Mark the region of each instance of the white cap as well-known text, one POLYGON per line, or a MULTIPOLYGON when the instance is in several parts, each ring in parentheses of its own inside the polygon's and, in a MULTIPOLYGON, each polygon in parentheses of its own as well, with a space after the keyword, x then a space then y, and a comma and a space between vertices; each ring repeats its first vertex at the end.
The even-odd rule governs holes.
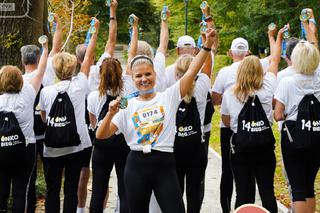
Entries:
POLYGON ((249 50, 249 46, 247 40, 243 38, 239 37, 240 38, 237 38, 232 41, 231 48, 232 51, 247 51, 249 50))
POLYGON ((187 35, 179 37, 177 44, 178 49, 179 48, 188 47, 194 47, 196 46, 195 43, 194 39, 191 37, 187 35))

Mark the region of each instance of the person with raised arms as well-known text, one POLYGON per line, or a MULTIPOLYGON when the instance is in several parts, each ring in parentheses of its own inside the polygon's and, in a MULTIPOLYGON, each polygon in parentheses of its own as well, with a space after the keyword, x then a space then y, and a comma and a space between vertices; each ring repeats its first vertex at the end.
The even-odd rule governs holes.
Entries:
POLYGON ((47 186, 45 212, 60 212, 60 194, 63 171, 64 169, 64 193, 63 212, 76 212, 77 208, 77 192, 81 168, 82 168, 81 151, 91 145, 91 143, 85 121, 85 100, 88 87, 88 83, 87 79, 92 62, 99 26, 99 21, 94 18, 94 26, 97 30, 92 36, 87 49, 84 60, 81 65, 80 72, 74 77, 77 63, 76 56, 70 54, 65 52, 59 53, 53 57, 52 62, 55 73, 60 81, 51 86, 43 88, 40 95, 40 107, 42 120, 47 122, 45 137, 44 158, 46 165, 46 173, 45 177, 47 186))
POLYGON ((125 189, 127 194, 129 208, 132 213, 144 213, 149 211, 149 203, 151 194, 153 189, 162 212, 185 212, 184 206, 175 168, 173 152, 174 138, 175 132, 173 131, 175 124, 176 113, 182 97, 186 95, 190 88, 194 79, 204 62, 210 50, 206 47, 211 47, 216 33, 213 29, 209 29, 206 35, 207 39, 204 47, 193 61, 185 75, 175 84, 171 87, 160 93, 154 91, 156 76, 153 66, 153 62, 149 57, 140 55, 133 58, 129 66, 132 71, 132 78, 139 92, 137 97, 129 100, 126 108, 119 110, 120 102, 120 97, 109 104, 109 110, 97 130, 96 137, 102 139, 111 137, 115 132, 120 131, 124 136, 131 150, 128 156, 124 174, 125 189))

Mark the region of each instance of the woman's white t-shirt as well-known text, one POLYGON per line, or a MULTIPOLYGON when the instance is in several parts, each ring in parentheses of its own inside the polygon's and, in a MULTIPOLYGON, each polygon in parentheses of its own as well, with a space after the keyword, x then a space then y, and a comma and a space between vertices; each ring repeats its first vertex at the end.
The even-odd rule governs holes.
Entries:
POLYGON ((173 148, 175 135, 176 113, 181 100, 180 89, 180 81, 179 81, 171 87, 160 93, 156 93, 156 95, 153 99, 146 101, 142 101, 137 98, 129 99, 128 106, 126 109, 122 109, 112 118, 112 123, 116 125, 120 132, 123 133, 128 145, 131 150, 140 151, 144 150, 142 145, 153 144, 151 149, 166 152, 173 152, 173 148))
POLYGON ((57 157, 81 151, 83 149, 91 146, 90 138, 88 132, 88 128, 85 122, 85 100, 88 89, 88 83, 86 75, 80 72, 70 81, 61 81, 54 85, 47 87, 43 88, 40 94, 40 110, 46 112, 46 117, 48 117, 50 111, 55 99, 59 92, 67 91, 74 108, 75 117, 76 121, 77 131, 80 137, 81 142, 80 145, 76 146, 61 148, 53 148, 44 146, 44 157, 57 157))
POLYGON ((284 78, 280 81, 275 94, 275 99, 285 105, 284 113, 286 116, 286 120, 291 120, 295 121, 297 118, 298 110, 298 106, 304 95, 309 94, 314 94, 317 99, 320 100, 320 71, 318 68, 314 74, 314 75, 309 76, 297 73, 291 76, 284 78))
POLYGON ((0 111, 8 111, 13 112, 18 121, 20 127, 25 137, 27 143, 36 143, 36 141, 33 129, 34 122, 33 115, 34 115, 33 108, 35 99, 37 94, 35 90, 32 86, 28 81, 24 80, 23 82, 23 86, 20 92, 15 94, 5 93, 0 96, 0 111))
MULTIPOLYGON (((244 103, 240 102, 236 97, 233 92, 234 87, 230 87, 223 95, 221 107, 221 114, 224 115, 229 115, 230 117, 230 127, 233 132, 237 133, 238 118, 239 114, 242 109, 244 105, 244 103)), ((262 88, 256 92, 257 97, 258 96, 263 108, 270 123, 272 123, 273 119, 272 114, 272 102, 274 91, 275 90, 277 85, 277 81, 276 77, 273 73, 269 72, 267 72, 264 77, 263 84, 262 88)))

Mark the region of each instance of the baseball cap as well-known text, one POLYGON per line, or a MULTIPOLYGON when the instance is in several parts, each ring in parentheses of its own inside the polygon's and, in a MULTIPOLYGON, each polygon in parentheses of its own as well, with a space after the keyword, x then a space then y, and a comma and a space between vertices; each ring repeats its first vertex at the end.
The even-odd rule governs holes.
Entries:
POLYGON ((243 38, 239 37, 240 38, 237 38, 232 41, 231 48, 232 51, 247 51, 249 50, 249 46, 247 40, 243 38))
POLYGON ((187 35, 186 35, 179 37, 177 44, 178 49, 179 48, 188 47, 194 47, 196 46, 195 43, 194 39, 191 37, 187 35))

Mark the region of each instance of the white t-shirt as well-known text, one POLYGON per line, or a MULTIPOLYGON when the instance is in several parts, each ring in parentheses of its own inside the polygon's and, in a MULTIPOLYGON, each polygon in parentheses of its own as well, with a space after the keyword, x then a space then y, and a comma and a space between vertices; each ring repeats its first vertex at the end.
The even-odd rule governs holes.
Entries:
POLYGON ((170 65, 167 67, 165 72, 166 76, 166 83, 167 87, 169 87, 173 85, 177 80, 176 79, 175 68, 175 64, 171 64, 173 65, 170 65))
POLYGON ((74 109, 75 117, 76 121, 77 131, 80 137, 81 143, 77 146, 61 148, 53 148, 44 146, 44 157, 57 157, 81 151, 83 149, 91 146, 90 138, 88 132, 88 128, 85 122, 85 103, 86 93, 88 89, 87 77, 81 72, 76 75, 78 76, 73 77, 72 81, 61 81, 54 85, 47 87, 43 88, 40 95, 40 110, 46 112, 46 117, 48 117, 50 111, 53 103, 55 99, 58 94, 58 92, 67 91, 73 105, 74 109))
MULTIPOLYGON (((241 61, 237 61, 239 62, 235 62, 229 66, 224 67, 219 71, 214 83, 212 87, 212 92, 214 92, 223 95, 225 91, 236 83, 237 75, 238 68, 241 63, 241 61)), ((265 59, 260 59, 260 62, 264 70, 264 73, 266 73, 268 68, 267 63, 269 63, 269 60, 265 59)), ((225 126, 221 120, 220 125, 221 128, 225 127, 225 126)))
MULTIPOLYGON (((46 70, 43 77, 42 84, 44 87, 52 85, 55 83, 56 76, 55 72, 53 68, 52 61, 52 57, 48 57, 47 61, 46 70)), ((34 71, 26 73, 23 75, 23 79, 28 81, 29 83, 37 74, 37 70, 34 70, 34 71)))
POLYGON ((152 149, 165 152, 173 152, 173 148, 175 136, 176 112, 181 101, 180 88, 180 81, 171 87, 160 93, 156 93, 156 96, 152 99, 148 101, 142 101, 137 98, 130 99, 126 109, 121 109, 114 117, 112 121, 118 128, 121 133, 123 133, 128 145, 131 150, 139 151, 143 151, 143 145, 150 144, 152 143, 152 149))
MULTIPOLYGON (((266 115, 271 125, 273 120, 272 115, 272 101, 275 88, 276 88, 277 82, 276 76, 272 73, 271 72, 267 72, 264 77, 263 84, 262 88, 256 92, 257 97, 258 96, 263 108, 266 113, 266 115)), ((233 87, 231 87, 224 93, 221 106, 221 114, 230 116, 230 127, 232 131, 236 133, 237 132, 238 118, 239 114, 242 109, 245 103, 241 103, 236 97, 233 93, 233 87)))
POLYGON ((98 90, 99 85, 100 81, 100 67, 104 59, 112 57, 111 56, 109 53, 105 52, 100 56, 100 57, 96 65, 92 65, 90 68, 90 71, 88 79, 88 83, 90 91, 98 90))
POLYGON ((36 91, 29 82, 24 80, 22 89, 19 93, 13 94, 5 93, 0 96, 0 111, 8 111, 13 112, 17 119, 20 127, 25 137, 27 143, 35 143, 36 141, 33 129, 34 122, 33 115, 33 109, 34 103, 36 96, 36 91))
POLYGON ((320 71, 319 69, 311 76, 304 75, 297 73, 291 76, 282 79, 279 84, 275 93, 275 99, 285 105, 284 113, 286 116, 286 120, 291 120, 295 121, 297 118, 298 106, 304 95, 313 93, 318 100, 320 100, 320 71))

